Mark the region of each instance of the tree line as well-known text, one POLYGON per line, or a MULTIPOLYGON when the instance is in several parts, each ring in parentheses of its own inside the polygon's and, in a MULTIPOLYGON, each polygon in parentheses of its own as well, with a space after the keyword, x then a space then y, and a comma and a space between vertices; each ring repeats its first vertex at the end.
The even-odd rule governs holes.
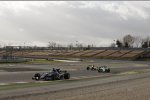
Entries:
POLYGON ((129 34, 127 35, 126 35, 121 39, 119 39, 115 40, 115 43, 113 43, 112 42, 111 47, 115 47, 124 48, 122 47, 127 48, 149 48, 150 46, 150 36, 148 36, 145 38, 138 36, 133 36, 129 34))
MULTIPOLYGON (((0 49, 2 50, 5 49, 9 49, 9 50, 13 48, 13 50, 84 50, 96 49, 100 48, 98 47, 94 44, 85 44, 78 41, 77 41, 74 43, 70 43, 66 45, 66 46, 59 43, 53 41, 49 41, 46 47, 30 46, 7 46, 1 47, 0 45, 0 49)), ((124 36, 120 39, 113 40, 115 41, 109 45, 111 46, 109 47, 122 48, 150 48, 150 36, 145 37, 145 38, 138 36, 133 36, 129 34, 124 36)))
POLYGON ((67 46, 62 45, 58 43, 51 41, 53 42, 48 42, 48 48, 51 50, 56 50, 54 49, 62 50, 60 49, 74 50, 88 50, 94 47, 97 47, 93 44, 87 44, 87 45, 83 43, 81 43, 78 41, 75 42, 77 43, 71 43, 67 44, 67 46))

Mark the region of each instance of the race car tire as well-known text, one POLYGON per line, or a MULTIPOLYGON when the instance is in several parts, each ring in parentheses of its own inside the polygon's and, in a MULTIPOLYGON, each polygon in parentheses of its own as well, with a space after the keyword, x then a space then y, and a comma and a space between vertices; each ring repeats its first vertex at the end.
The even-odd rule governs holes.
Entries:
POLYGON ((64 75, 61 75, 59 79, 62 80, 64 79, 64 75))
POLYGON ((41 74, 39 73, 37 73, 34 75, 35 79, 36 80, 40 80, 41 74))
POLYGON ((101 69, 99 69, 98 72, 103 72, 103 70, 101 69))
POLYGON ((97 70, 95 67, 94 70, 97 70))
POLYGON ((89 68, 91 67, 87 67, 87 70, 91 69, 89 68))
POLYGON ((64 75, 64 79, 70 79, 70 74, 69 73, 65 73, 64 75))
POLYGON ((95 70, 92 66, 91 70, 95 70))
POLYGON ((107 69, 108 74, 110 71, 110 69, 107 69))

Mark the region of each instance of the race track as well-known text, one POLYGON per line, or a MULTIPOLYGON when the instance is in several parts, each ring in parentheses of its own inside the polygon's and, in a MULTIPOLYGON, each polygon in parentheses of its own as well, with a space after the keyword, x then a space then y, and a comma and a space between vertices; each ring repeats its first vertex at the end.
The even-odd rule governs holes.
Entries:
POLYGON ((99 60, 95 59, 97 60, 89 60, 85 62, 76 62, 72 63, 72 62, 53 64, 54 65, 49 65, 43 64, 45 65, 24 64, 1 64, 0 67, 0 83, 4 83, 19 82, 32 82, 32 76, 37 72, 41 73, 46 72, 53 68, 59 68, 65 70, 67 70, 71 75, 71 79, 74 79, 80 77, 84 77, 97 76, 101 77, 110 75, 114 74, 123 73, 123 72, 139 70, 148 69, 150 68, 150 63, 148 62, 143 62, 125 61, 121 61, 115 60, 117 61, 111 60, 99 60), (91 65, 89 64, 93 64, 97 66, 100 65, 106 65, 110 67, 111 71, 110 73, 99 73, 96 71, 88 71, 86 70, 86 66, 91 65), (1 69, 3 68, 8 68, 4 70, 2 71, 1 69), (11 70, 8 70, 9 69, 11 70))
MULTIPOLYGON (((0 99, 3 100, 8 100, 6 99, 8 96, 12 97, 16 96, 20 98, 20 97, 24 100, 22 97, 23 94, 25 96, 34 94, 33 97, 37 98, 36 97, 35 95, 37 95, 45 93, 45 92, 49 94, 53 93, 55 91, 59 91, 71 89, 96 86, 99 85, 101 88, 101 85, 106 84, 111 84, 113 83, 118 84, 122 84, 122 82, 126 82, 132 80, 136 80, 150 77, 150 62, 138 61, 129 61, 109 60, 103 60, 87 59, 81 62, 62 62, 51 64, 52 65, 46 64, 1 64, 0 67, 0 84, 1 86, 8 83, 19 83, 28 82, 30 83, 35 82, 37 82, 31 79, 34 73, 38 72, 41 73, 46 72, 53 68, 59 68, 65 70, 67 70, 71 75, 71 79, 69 80, 65 80, 61 82, 61 81, 56 84, 45 86, 27 88, 21 89, 23 88, 18 89, 6 90, 0 91, 0 99), (96 71, 86 70, 86 66, 93 64, 97 66, 104 65, 106 65, 110 67, 111 71, 110 73, 99 73, 96 71)), ((30 100, 31 99, 32 100, 32 98, 28 99, 30 100)), ((11 100, 15 100, 17 99, 13 99, 11 100)), ((52 99, 55 100, 55 98, 52 99)))

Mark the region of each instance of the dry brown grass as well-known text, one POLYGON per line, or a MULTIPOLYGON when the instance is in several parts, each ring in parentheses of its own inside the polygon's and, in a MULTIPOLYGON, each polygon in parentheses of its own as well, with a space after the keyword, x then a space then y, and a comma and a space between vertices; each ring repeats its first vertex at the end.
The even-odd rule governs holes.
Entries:
POLYGON ((123 57, 133 57, 138 55, 144 52, 144 50, 135 50, 122 56, 123 57))
POLYGON ((74 54, 71 56, 77 56, 78 57, 85 54, 92 52, 94 50, 85 50, 87 51, 82 51, 74 54))
POLYGON ((108 50, 104 52, 96 55, 93 57, 107 57, 109 55, 114 53, 118 51, 119 50, 108 50))
MULTIPOLYGON (((79 51, 75 50, 66 50, 68 51, 64 50, 43 50, 38 51, 19 51, 13 52, 13 55, 16 56, 45 56, 62 57, 60 56, 66 57, 64 56, 68 57, 66 56, 77 57, 87 57, 102 58, 109 58, 111 59, 116 58, 120 59, 127 58, 134 58, 135 56, 139 56, 138 55, 143 53, 145 51, 143 50, 131 50, 133 51, 129 50, 83 50, 79 51)), ((2 50, 1 52, 0 50, 0 56, 1 54, 2 50)))
POLYGON ((106 50, 95 50, 92 52, 88 53, 82 56, 87 57, 88 57, 101 53, 105 51, 106 50))

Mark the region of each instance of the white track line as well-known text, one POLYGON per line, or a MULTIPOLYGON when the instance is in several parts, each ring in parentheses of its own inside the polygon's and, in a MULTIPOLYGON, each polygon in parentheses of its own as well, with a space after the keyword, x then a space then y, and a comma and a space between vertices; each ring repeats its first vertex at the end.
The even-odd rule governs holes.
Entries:
POLYGON ((21 84, 28 83, 30 82, 21 81, 19 82, 14 82, 11 84, 21 84))
POLYGON ((9 85, 9 83, 0 83, 0 86, 7 85, 9 85))

